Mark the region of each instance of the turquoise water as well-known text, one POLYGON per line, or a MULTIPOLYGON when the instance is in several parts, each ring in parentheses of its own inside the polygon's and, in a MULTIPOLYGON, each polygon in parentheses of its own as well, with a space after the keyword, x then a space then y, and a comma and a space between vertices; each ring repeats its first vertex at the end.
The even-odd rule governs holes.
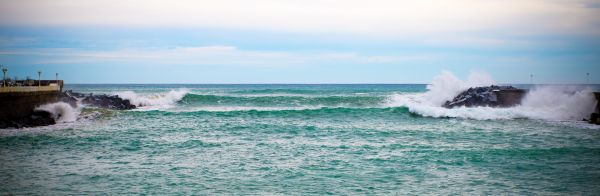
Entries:
POLYGON ((405 104, 406 99, 421 103, 419 99, 426 91, 425 85, 68 85, 65 87, 79 92, 117 94, 137 100, 143 107, 132 111, 113 111, 90 108, 79 108, 78 120, 47 127, 18 130, 0 130, 0 191, 4 194, 33 194, 48 195, 81 193, 86 194, 174 194, 282 194, 286 195, 333 194, 351 195, 378 194, 384 195, 405 194, 596 194, 600 192, 600 127, 571 119, 542 119, 526 111, 483 108, 449 110, 405 104))

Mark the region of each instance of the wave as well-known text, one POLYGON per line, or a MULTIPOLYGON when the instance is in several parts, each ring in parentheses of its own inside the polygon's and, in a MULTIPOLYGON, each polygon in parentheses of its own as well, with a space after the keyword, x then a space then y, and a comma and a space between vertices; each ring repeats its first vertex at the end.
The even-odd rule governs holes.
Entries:
POLYGON ((172 113, 207 112, 251 112, 306 111, 317 111, 346 110, 359 112, 370 111, 387 111, 381 108, 405 108, 407 112, 426 117, 441 117, 462 118, 482 120, 505 119, 538 119, 560 121, 578 121, 588 117, 593 111, 596 101, 592 93, 592 89, 580 86, 539 86, 532 88, 522 101, 521 105, 509 108, 475 107, 460 107, 449 109, 440 106, 446 101, 450 100, 462 91, 471 87, 492 85, 497 83, 491 77, 482 73, 472 72, 467 81, 462 81, 449 72, 442 72, 426 87, 428 91, 424 92, 398 92, 394 94, 369 92, 364 94, 351 93, 339 94, 344 92, 329 89, 327 93, 310 94, 321 90, 285 89, 240 90, 217 95, 211 94, 195 94, 186 89, 172 90, 165 93, 142 95, 129 91, 114 93, 117 95, 132 102, 143 110, 161 110, 172 113), (281 95, 281 93, 305 93, 301 95, 281 95), (261 94, 261 96, 252 96, 256 94, 261 94))
POLYGON ((579 120, 590 117, 589 116, 594 110, 597 101, 593 94, 593 89, 588 87, 566 86, 543 86, 531 90, 523 101, 521 106, 516 108, 524 112, 529 116, 536 118, 559 120, 579 120))
POLYGON ((179 89, 175 90, 172 90, 166 93, 143 95, 138 94, 132 91, 125 91, 113 93, 113 94, 118 96, 131 102, 131 104, 135 105, 139 107, 145 107, 166 108, 171 107, 177 102, 181 100, 185 95, 189 93, 189 89, 179 89))
POLYGON ((312 106, 335 107, 333 106, 342 107, 359 107, 380 106, 387 98, 384 96, 278 96, 236 96, 214 95, 187 94, 179 103, 189 106, 234 106, 257 107, 303 107, 312 106))
POLYGON ((429 90, 425 94, 425 100, 434 105, 441 105, 445 102, 452 99, 459 94, 465 90, 472 87, 484 86, 488 86, 492 85, 496 83, 489 75, 479 72, 472 72, 469 76, 468 81, 462 81, 455 76, 449 71, 444 71, 439 75, 435 76, 430 84, 425 87, 429 90))
POLYGON ((79 115, 80 111, 78 108, 74 108, 70 105, 68 103, 62 102, 55 102, 57 103, 52 103, 39 106, 39 107, 35 108, 36 111, 45 111, 50 113, 57 123, 73 122, 77 120, 77 118, 79 115))
POLYGON ((299 89, 251 89, 249 90, 241 90, 233 91, 230 93, 237 94, 287 94, 292 95, 309 94, 317 94, 326 93, 330 91, 317 90, 299 89))
POLYGON ((593 112, 596 102, 591 88, 579 86, 538 86, 531 89, 522 101, 521 105, 509 108, 475 107, 461 107, 449 109, 440 106, 443 102, 452 98, 457 89, 461 89, 484 81, 485 83, 493 80, 479 78, 479 82, 463 82, 459 80, 449 72, 445 72, 435 78, 430 87, 428 92, 419 94, 398 94, 390 96, 387 106, 394 107, 404 106, 408 108, 410 112, 429 117, 444 117, 465 118, 482 120, 503 119, 514 119, 521 118, 551 120, 581 120, 588 117, 593 112), (447 84, 447 82, 453 82, 458 84, 447 84))
POLYGON ((292 115, 315 116, 322 115, 329 116, 337 114, 342 115, 374 116, 379 115, 383 117, 389 117, 393 114, 413 115, 408 109, 407 107, 384 107, 374 108, 376 107, 362 108, 336 107, 316 107, 310 108, 306 107, 298 108, 283 108, 271 107, 267 108, 253 107, 219 107, 214 109, 205 108, 187 111, 158 110, 144 111, 132 111, 133 114, 140 115, 181 115, 185 116, 190 115, 204 115, 227 116, 249 115, 270 116, 277 116, 281 117, 287 115, 292 115))

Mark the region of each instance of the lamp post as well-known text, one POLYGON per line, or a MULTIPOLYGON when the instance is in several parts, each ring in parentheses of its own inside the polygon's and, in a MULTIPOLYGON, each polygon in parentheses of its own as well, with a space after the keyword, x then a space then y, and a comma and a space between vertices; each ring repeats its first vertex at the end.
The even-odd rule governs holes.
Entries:
POLYGON ((7 86, 6 85, 5 82, 6 72, 8 71, 7 68, 3 67, 2 69, 3 73, 3 87, 7 86))
POLYGON ((590 84, 589 79, 590 73, 586 73, 586 78, 587 84, 590 84))
MULTIPOLYGON (((5 74, 4 73, 2 83, 2 87, 4 87, 5 78, 5 74)), ((4 69, 3 68, 3 65, 0 64, 0 70, 4 69)))
POLYGON ((530 84, 533 84, 533 74, 530 74, 530 84))
POLYGON ((37 74, 38 72, 38 87, 41 87, 41 72, 42 74, 41 70, 38 70, 37 74))

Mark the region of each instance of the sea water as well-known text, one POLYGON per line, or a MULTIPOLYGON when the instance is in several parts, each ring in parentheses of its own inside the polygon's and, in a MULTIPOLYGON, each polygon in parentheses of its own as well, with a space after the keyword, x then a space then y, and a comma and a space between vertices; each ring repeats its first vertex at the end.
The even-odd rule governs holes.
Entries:
POLYGON ((447 109, 439 107, 439 102, 469 86, 468 82, 448 81, 441 78, 429 84, 341 84, 295 85, 273 84, 239 85, 66 85, 65 89, 86 93, 119 95, 140 107, 130 111, 116 111, 88 107, 72 108, 65 104, 48 105, 39 109, 54 112, 60 123, 46 127, 0 130, 0 193, 5 194, 33 194, 46 195, 69 194, 183 194, 288 195, 333 194, 352 195, 375 194, 391 195, 398 194, 596 194, 600 192, 600 127, 582 122, 595 102, 590 92, 598 88, 587 86, 524 86, 532 89, 521 106, 506 109, 484 107, 447 109))

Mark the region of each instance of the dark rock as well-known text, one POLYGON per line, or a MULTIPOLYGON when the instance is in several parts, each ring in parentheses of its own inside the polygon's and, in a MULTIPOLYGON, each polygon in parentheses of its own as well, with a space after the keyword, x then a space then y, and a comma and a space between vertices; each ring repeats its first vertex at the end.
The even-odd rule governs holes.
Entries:
POLYGON ((54 119, 50 113, 45 111, 32 111, 30 114, 25 117, 21 118, 17 118, 5 119, 0 120, 0 129, 10 128, 8 127, 17 128, 30 127, 43 126, 52 125, 56 123, 54 119))
POLYGON ((590 119, 591 120, 587 121, 593 124, 599 124, 600 126, 600 114, 598 113, 592 113, 590 117, 590 119))
POLYGON ((491 107, 510 107, 519 104, 521 100, 525 95, 526 91, 510 86, 497 86, 493 85, 488 87, 478 87, 470 88, 456 96, 454 99, 443 104, 443 107, 450 108, 463 106, 468 107, 486 106, 491 107))
POLYGON ((60 99, 72 105, 77 104, 77 100, 81 100, 81 104, 96 107, 108 109, 122 110, 135 109, 136 107, 135 105, 131 104, 129 100, 123 99, 115 95, 111 96, 107 95, 98 95, 78 93, 69 90, 61 94, 61 98, 60 99))

